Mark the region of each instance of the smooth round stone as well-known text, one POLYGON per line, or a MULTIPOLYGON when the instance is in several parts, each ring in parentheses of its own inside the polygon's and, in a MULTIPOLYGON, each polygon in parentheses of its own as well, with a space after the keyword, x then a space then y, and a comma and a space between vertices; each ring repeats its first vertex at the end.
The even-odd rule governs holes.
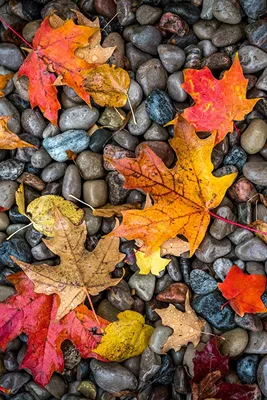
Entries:
POLYGON ((6 181, 4 181, 0 182, 0 203, 3 208, 10 209, 11 207, 15 202, 15 195, 16 191, 18 188, 18 183, 10 180, 6 181))
POLYGON ((226 258, 218 258, 218 259, 214 261, 213 266, 214 271, 219 278, 223 281, 231 268, 233 266, 233 262, 230 259, 226 258))
POLYGON ((161 42, 162 38, 160 33, 154 26, 150 25, 145 25, 147 26, 141 26, 136 28, 130 37, 130 40, 136 47, 145 52, 152 55, 157 55, 157 49, 161 42))
POLYGON ((210 40, 203 40, 198 43, 198 47, 200 48, 202 52, 204 57, 208 57, 217 52, 218 48, 214 46, 210 40))
POLYGON ((266 142, 267 136, 267 125, 263 120, 259 119, 253 119, 249 125, 249 126, 241 136, 241 145, 244 150, 249 154, 255 154, 259 152, 264 146, 266 142))
POLYGON ((227 254, 231 251, 231 242, 226 238, 225 238, 221 240, 220 241, 212 237, 211 235, 207 234, 197 250, 196 250, 195 254, 197 258, 201 261, 209 263, 213 262, 218 258, 225 256, 227 254))
POLYGON ((201 296, 198 296, 193 300, 192 305, 193 309, 209 322, 211 326, 222 331, 226 331, 235 328, 236 325, 234 321, 234 313, 230 306, 225 304, 225 299, 220 293, 216 291, 216 292, 201 296), (224 306, 222 309, 222 304, 224 306))
MULTIPOLYGON (((220 240, 224 238, 234 231, 236 228, 235 226, 223 221, 219 219, 214 218, 214 220, 210 228, 210 233, 215 239, 220 240)), ((224 207, 219 207, 216 212, 216 216, 217 215, 224 218, 229 220, 236 221, 236 218, 231 209, 227 206, 222 206, 224 207)))
POLYGON ((117 321, 117 316, 120 312, 121 311, 117 309, 107 300, 109 299, 104 299, 99 305, 97 309, 97 315, 111 322, 117 321))
POLYGON ((53 374, 49 382, 45 387, 45 388, 54 398, 61 399, 63 396, 67 391, 67 387, 65 382, 61 376, 54 374, 53 374))
POLYGON ((257 0, 256 2, 253 0, 240 0, 240 4, 242 8, 248 17, 253 19, 257 19, 266 12, 266 0, 257 0))
POLYGON ((115 160, 127 157, 128 158, 134 158, 134 153, 119 146, 117 146, 113 144, 109 144, 105 146, 103 154, 104 158, 104 166, 105 170, 112 171, 116 171, 116 168, 106 159, 108 158, 112 158, 110 159, 115 160))
POLYGON ((111 304, 119 310, 122 311, 129 310, 131 309, 134 302, 134 300, 132 296, 131 297, 131 292, 129 287, 125 280, 121 280, 119 284, 114 287, 109 291, 107 295, 109 300, 111 304))
POLYGON ((213 19, 214 20, 200 20, 196 22, 193 26, 193 30, 196 35, 200 40, 211 39, 212 39, 213 36, 215 32, 218 28, 220 24, 217 20, 213 19))
POLYGON ((260 389, 264 396, 267 396, 267 356, 266 356, 264 357, 263 357, 259 364, 257 372, 257 379, 260 389))
POLYGON ((86 181, 83 185, 83 197, 85 202, 95 208, 97 208, 105 205, 108 199, 108 189, 107 185, 105 181, 101 179, 97 180, 86 181))
POLYGON ((148 141, 154 140, 157 141, 163 141, 168 139, 169 135, 167 129, 161 126, 155 122, 153 122, 149 129, 148 129, 144 135, 144 139, 148 141))
POLYGON ((136 15, 132 8, 132 0, 117 0, 116 5, 117 3, 117 8, 118 20, 121 26, 126 26, 130 25, 136 21, 136 15))
POLYGON ((153 90, 156 89, 165 90, 167 83, 167 73, 160 60, 155 58, 143 63, 138 69, 136 75, 136 80, 141 86, 146 96, 153 90))
POLYGON ((186 92, 181 86, 184 82, 184 77, 182 72, 180 71, 181 72, 176 72, 172 74, 168 77, 167 86, 168 93, 169 95, 174 101, 181 102, 185 101, 187 97, 187 93, 186 92))
POLYGON ((231 0, 215 0, 213 4, 213 16, 218 20, 225 23, 232 24, 234 25, 239 23, 241 20, 242 16, 239 8, 237 8, 231 0))
POLYGON ((136 125, 135 123, 132 116, 130 119, 128 125, 128 129, 131 134, 135 136, 139 136, 145 133, 150 126, 151 124, 151 120, 147 112, 146 107, 146 103, 144 100, 137 108, 134 112, 136 121, 136 125))
POLYGON ((231 60, 227 53, 220 52, 216 52, 204 58, 201 65, 202 67, 206 66, 212 70, 217 71, 223 71, 229 69, 231 65, 231 60))
POLYGON ((21 238, 14 238, 4 242, 0 245, 0 263, 5 266, 14 267, 14 263, 10 258, 11 255, 25 262, 30 262, 31 260, 31 252, 29 247, 25 240, 21 238))
POLYGON ((162 354, 162 349, 168 338, 172 333, 173 332, 171 328, 167 326, 164 326, 160 325, 155 328, 150 338, 149 343, 150 348, 152 349, 154 353, 158 354, 162 354))
POLYGON ((118 109, 117 111, 113 108, 109 107, 106 107, 98 121, 98 123, 110 129, 114 130, 118 130, 123 124, 123 119, 126 115, 124 111, 122 109, 118 109))
POLYGON ((29 85, 29 81, 28 77, 24 76, 20 76, 22 77, 18 78, 18 71, 13 77, 14 86, 15 86, 17 92, 21 98, 22 99, 28 102, 29 100, 29 90, 28 92, 29 85))
POLYGON ((20 120, 20 114, 16 107, 7 99, 5 97, 1 97, 3 98, 0 98, 0 116, 11 116, 7 124, 8 128, 15 134, 19 134, 21 129, 20 120))
POLYGON ((40 140, 36 137, 31 134, 27 133, 24 133, 20 135, 20 139, 25 141, 25 142, 33 144, 36 148, 27 147, 23 148, 18 148, 16 152, 16 159, 17 159, 24 162, 30 162, 32 156, 37 150, 37 149, 40 145, 40 140))
POLYGON ((260 239, 256 237, 247 240, 241 243, 236 247, 235 252, 237 257, 244 261, 257 261, 261 262, 267 260, 267 245, 260 239))
POLYGON ((106 363, 93 359, 90 363, 90 367, 93 374, 96 382, 99 387, 111 393, 117 393, 123 390, 129 389, 130 390, 134 390, 138 387, 138 382, 136 378, 129 370, 118 363, 113 362, 111 363, 106 363))
POLYGON ((20 238, 24 238, 26 229, 23 229, 27 226, 25 224, 21 224, 17 223, 18 224, 10 224, 6 230, 6 233, 8 237, 13 234, 15 234, 11 237, 17 238, 22 237, 20 238), (20 231, 19 230, 21 229, 22 229, 22 230, 20 231), (19 232, 17 232, 18 230, 19 232))
POLYGON ((178 282, 182 281, 182 274, 181 269, 176 257, 172 257, 170 262, 167 266, 168 275, 170 276, 173 281, 178 282))
POLYGON ((24 60, 23 54, 20 50, 15 44, 11 43, 0 43, 0 55, 1 65, 13 71, 17 71, 20 67, 22 64, 24 60))
POLYGON ((213 5, 215 1, 216 0, 203 0, 201 13, 200 17, 203 19, 207 20, 211 20, 213 17, 213 5))
POLYGON ((243 382, 247 384, 252 384, 256 382, 257 376, 257 368, 259 361, 259 356, 255 355, 248 355, 243 357, 237 361, 237 372, 239 379, 243 382))
POLYGON ((137 10, 136 15, 137 22, 141 25, 154 25, 154 23, 158 21, 162 14, 162 9, 157 7, 153 7, 145 4, 140 6, 137 10))
POLYGON ((59 119, 59 126, 60 130, 64 132, 68 130, 75 129, 87 130, 91 128, 99 118, 99 111, 94 107, 91 108, 86 105, 80 105, 75 107, 69 108, 62 113, 59 119))
POLYGON ((52 159, 45 149, 40 149, 33 153, 32 157, 31 158, 31 163, 33 167, 42 169, 46 167, 52 160, 52 159))
POLYGON ((194 5, 189 3, 183 2, 182 2, 175 3, 168 4, 164 9, 164 12, 170 12, 176 14, 184 20, 190 25, 192 25, 197 22, 200 16, 200 10, 194 5))
POLYGON ((24 110, 21 116, 21 122, 22 126, 26 132, 32 134, 32 135, 37 137, 42 138, 43 132, 46 127, 47 124, 46 124, 45 120, 39 110, 27 109, 25 110, 24 110))
POLYGON ((42 241, 41 243, 40 243, 31 249, 32 256, 37 260, 44 260, 54 258, 56 255, 51 251, 48 248, 42 241))
POLYGON ((158 53, 161 61, 164 67, 167 71, 169 73, 173 73, 181 68, 184 63, 186 58, 184 50, 170 44, 162 44, 158 46, 158 53))
POLYGON ((43 138, 45 139, 49 137, 53 137, 59 134, 60 132, 59 128, 51 123, 49 123, 46 127, 44 131, 43 132, 43 138))
POLYGON ((2 387, 6 387, 11 390, 11 395, 15 394, 31 379, 31 375, 25 372, 10 372, 3 374, 0 378, 0 384, 2 387))
POLYGON ((38 19, 33 21, 28 22, 23 28, 22 31, 22 36, 30 43, 31 43, 36 33, 39 28, 42 21, 42 20, 38 19))
POLYGON ((2 302, 4 301, 9 297, 15 294, 16 292, 16 291, 13 287, 2 285, 0 285, 0 301, 2 302))
POLYGON ((145 301, 149 301, 152 299, 155 287, 156 281, 156 277, 150 273, 150 274, 146 275, 142 275, 137 272, 135 272, 130 278, 128 283, 130 287, 136 291, 136 295, 140 298, 145 301))
POLYGON ((109 143, 112 137, 112 132, 102 128, 103 129, 98 129, 94 132, 90 138, 90 143, 89 148, 94 152, 99 153, 97 152, 102 152, 105 146, 105 145, 109 143))
POLYGON ((227 24, 222 24, 216 31, 211 38, 213 45, 217 47, 222 47, 231 45, 236 43, 241 40, 244 36, 244 24, 233 25, 227 24))
POLYGON ((247 159, 247 155, 246 153, 241 147, 237 146, 233 146, 225 157, 223 161, 223 164, 226 165, 234 165, 240 170, 241 170, 245 163, 247 159))
POLYGON ((146 141, 148 142, 143 142, 141 143, 137 146, 135 152, 137 158, 141 153, 144 150, 145 146, 149 146, 154 153, 159 157, 160 157, 165 164, 168 168, 172 165, 175 158, 175 154, 173 150, 168 143, 159 141, 146 141))
POLYGON ((267 89, 267 69, 266 67, 259 77, 257 81, 255 86, 257 89, 266 91, 267 89))
POLYGON ((100 217, 94 216, 92 210, 89 208, 85 208, 84 211, 84 220, 86 224, 87 232, 88 235, 95 235, 99 230, 101 226, 102 218, 100 217))
POLYGON ((110 19, 116 14, 116 5, 114 1, 112 0, 97 0, 95 1, 94 2, 94 6, 98 14, 102 15, 107 18, 110 19))
POLYGON ((82 189, 81 178, 79 171, 79 170, 76 165, 69 165, 66 170, 65 173, 62 186, 62 193, 63 197, 67 200, 74 201, 76 200, 69 196, 71 195, 77 197, 75 198, 80 198, 82 189))
POLYGON ((154 89, 148 96, 146 100, 146 109, 147 113, 151 120, 161 125, 165 125, 165 124, 173 119, 175 112, 174 108, 170 99, 168 95, 163 91, 158 89, 154 89))
POLYGON ((235 314, 235 318, 234 319, 236 323, 239 327, 243 328, 249 331, 257 332, 261 332, 263 330, 263 326, 262 322, 260 318, 257 314, 248 314, 248 313, 241 317, 237 314, 235 314))
POLYGON ((249 335, 249 341, 247 346, 245 350, 245 353, 252 354, 267 354, 267 333, 266 331, 256 332, 251 332, 250 330, 249 335))
POLYGON ((246 34, 248 39, 250 43, 251 44, 255 46, 260 48, 261 50, 266 51, 267 49, 266 41, 267 39, 267 22, 264 20, 260 20, 256 22, 251 24, 248 24, 245 30, 246 30, 246 34))
POLYGON ((138 106, 141 102, 143 97, 143 91, 141 87, 137 82, 132 79, 131 78, 130 86, 128 92, 128 97, 129 99, 123 108, 128 111, 131 110, 131 106, 133 108, 138 106))
POLYGON ((76 154, 81 152, 89 147, 90 138, 87 132, 83 130, 70 130, 58 135, 44 139, 43 144, 45 149, 54 160, 60 162, 67 161, 68 157, 66 151, 69 150, 73 151, 76 154))
POLYGON ((87 398, 91 400, 93 400, 95 399, 97 394, 97 390, 95 384, 92 382, 88 380, 87 381, 83 381, 79 384, 78 389, 79 392, 87 398))
POLYGON ((207 294, 212 292, 217 289, 217 283, 214 278, 210 275, 203 271, 198 269, 195 269, 191 271, 190 276, 190 284, 193 291, 197 294, 207 294))
POLYGON ((63 176, 64 176, 67 166, 66 163, 63 163, 55 162, 50 164, 45 168, 44 168, 41 174, 41 178, 44 182, 48 183, 53 182, 59 179, 63 176))
POLYGON ((1 232, 6 230, 9 225, 10 222, 7 214, 3 212, 1 213, 0 214, 0 230, 1 232))
POLYGON ((135 356, 137 357, 132 357, 128 359, 123 362, 123 366, 124 366, 134 374, 137 378, 139 377, 140 367, 140 363, 141 357, 139 356, 135 356))
POLYGON ((241 328, 235 328, 224 333, 223 336, 224 340, 220 346, 220 351, 222 355, 229 355, 229 357, 235 357, 239 355, 243 352, 247 345, 248 341, 248 334, 246 330, 241 328))
MULTIPOLYGON (((13 79, 9 79, 7 83, 5 85, 1 90, 4 94, 6 96, 10 94, 14 89, 14 86, 13 79)), ((0 76, 10 74, 12 74, 12 71, 2 66, 0 66, 0 76)))
POLYGON ((249 162, 244 165, 243 169, 243 173, 246 178, 253 183, 257 185, 266 186, 267 186, 267 162, 263 161, 265 162, 249 162))
POLYGON ((141 356, 140 368, 139 377, 140 381, 145 382, 149 381, 159 370, 161 366, 161 357, 153 352, 153 350, 149 347, 147 347, 141 356))
POLYGON ((131 69, 131 70, 135 72, 141 65, 151 59, 152 59, 152 56, 149 54, 142 51, 136 47, 131 43, 127 43, 126 46, 126 56, 129 61, 131 69))
POLYGON ((26 231, 25 237, 27 242, 28 242, 31 247, 33 247, 40 243, 42 239, 43 236, 42 233, 39 232, 32 227, 34 226, 29 226, 26 231))
POLYGON ((264 265, 258 262, 252 261, 246 263, 246 270, 248 274, 256 274, 265 276, 265 270, 264 265))
POLYGON ((21 161, 13 158, 14 159, 10 159, 0 162, 0 179, 5 180, 10 180, 15 181, 22 173, 24 169, 24 162, 21 161))
POLYGON ((83 178, 83 179, 88 180, 92 180, 96 179, 103 178, 105 174, 105 171, 103 165, 103 156, 100 154, 98 154, 88 150, 86 150, 79 154, 79 155, 76 160, 76 164, 80 171, 83 178))
POLYGON ((124 188, 125 182, 124 178, 119 172, 115 171, 109 173, 108 174, 106 178, 106 182, 108 186, 109 198, 109 202, 113 205, 118 205, 124 203, 129 193, 129 190, 124 188))
POLYGON ((128 150, 133 151, 134 151, 139 142, 138 138, 132 135, 128 132, 125 130, 121 130, 113 135, 113 139, 122 147, 128 150))
POLYGON ((254 46, 249 45, 247 46, 241 47, 239 51, 238 51, 240 63, 241 63, 243 70, 244 73, 252 73, 252 74, 261 70, 267 67, 267 53, 264 52, 258 48, 254 46))

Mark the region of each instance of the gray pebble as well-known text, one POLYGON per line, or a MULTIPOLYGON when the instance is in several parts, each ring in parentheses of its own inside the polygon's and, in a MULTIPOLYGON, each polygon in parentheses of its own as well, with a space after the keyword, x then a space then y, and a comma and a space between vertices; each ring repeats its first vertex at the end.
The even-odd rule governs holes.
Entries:
POLYGON ((213 17, 213 5, 215 1, 216 0, 203 0, 202 8, 200 17, 203 19, 207 20, 211 20, 213 17))
POLYGON ((150 338, 149 345, 152 350, 157 354, 162 354, 162 349, 167 340, 170 335, 172 335, 173 331, 170 327, 160 325, 155 328, 150 338))
POLYGON ((242 8, 248 17, 253 19, 257 19, 266 12, 266 0, 257 0, 256 2, 253 0, 240 0, 240 4, 242 8))
POLYGON ((52 160, 52 159, 45 149, 40 149, 33 153, 33 154, 31 158, 31 163, 33 167, 42 169, 46 167, 52 160))
POLYGON ((31 375, 25 372, 10 372, 5 374, 0 377, 0 385, 7 388, 11 390, 11 394, 15 394, 31 379, 31 375))
POLYGON ((150 140, 163 141, 167 140, 169 136, 167 129, 162 126, 161 126, 155 122, 153 122, 149 129, 145 132, 144 137, 145 140, 150 141, 150 140))
POLYGON ((152 299, 155 287, 156 279, 156 277, 150 273, 150 274, 146 275, 142 275, 137 272, 135 272, 130 278, 128 283, 131 288, 136 290, 136 293, 138 297, 145 301, 149 301, 152 299))
POLYGON ((248 46, 241 47, 238 53, 239 55, 240 62, 242 66, 244 73, 254 73, 259 71, 267 67, 267 53, 266 53, 258 48, 257 47, 248 45, 248 46))
POLYGON ((231 240, 232 244, 233 243, 236 245, 246 240, 250 239, 254 236, 253 233, 245 229, 241 228, 238 228, 232 233, 227 237, 231 240))
POLYGON ((212 39, 213 35, 220 25, 220 23, 215 19, 211 19, 213 20, 200 20, 196 22, 193 26, 193 30, 196 35, 200 40, 211 39, 212 39))
POLYGON ((127 43, 126 46, 126 56, 129 61, 131 69, 131 70, 135 72, 141 65, 151 59, 152 59, 152 56, 149 54, 142 51, 136 47, 131 43, 127 43))
POLYGON ((122 311, 129 310, 131 309, 134 302, 134 300, 131 294, 130 288, 125 280, 121 280, 117 285, 113 287, 109 290, 107 295, 109 300, 111 304, 119 310, 122 311))
POLYGON ((92 152, 93 151, 86 150, 79 154, 79 155, 76 160, 76 164, 80 171, 83 178, 83 179, 88 180, 92 180, 96 179, 103 178, 105 174, 105 171, 103 165, 103 156, 100 154, 92 152))
POLYGON ((264 265, 258 262, 254 261, 251 261, 246 263, 246 270, 248 274, 256 274, 265 276, 265 270, 264 265))
POLYGON ((94 107, 90 108, 89 106, 85 105, 79 105, 75 107, 69 108, 62 113, 59 119, 59 127, 62 132, 73 129, 78 130, 78 129, 83 130, 87 130, 93 126, 99 117, 99 111, 94 107))
POLYGON ((241 20, 241 14, 240 9, 236 7, 234 3, 230 0, 215 0, 213 4, 213 14, 215 18, 222 22, 224 22, 230 24, 238 24, 241 20))
MULTIPOLYGON (((220 240, 224 238, 234 231, 236 228, 235 226, 221 220, 214 218, 214 220, 210 228, 210 234, 216 239, 220 240)), ((219 207, 216 212, 217 215, 224 218, 229 220, 236 221, 236 218, 233 213, 231 209, 227 206, 222 206, 224 207, 219 207)))
POLYGON ((75 201, 72 197, 68 197, 71 195, 75 196, 76 198, 80 198, 81 196, 82 187, 81 178, 79 171, 76 165, 69 165, 65 171, 65 173, 62 186, 62 195, 66 200, 75 201))
POLYGON ((95 208, 97 208, 105 205, 108 199, 108 189, 107 185, 105 181, 101 179, 96 180, 86 181, 83 185, 83 197, 85 202, 95 208))
POLYGON ((0 179, 5 180, 10 180, 15 181, 22 173, 24 169, 24 162, 21 161, 14 158, 10 159, 0 162, 0 179))
POLYGON ((42 239, 43 236, 42 233, 38 232, 32 225, 27 228, 25 236, 26 240, 29 244, 32 248, 33 247, 40 243, 42 239))
POLYGON ((162 14, 162 12, 161 8, 155 7, 153 7, 147 4, 146 4, 139 6, 136 13, 136 17, 137 21, 140 25, 153 25, 158 21, 162 14))
POLYGON ((127 26, 135 22, 136 18, 135 12, 133 10, 133 0, 117 0, 116 5, 117 3, 117 10, 118 18, 120 25, 125 26, 127 26))
POLYGON ((154 353, 150 347, 147 347, 141 356, 140 368, 139 379, 143 382, 147 382, 157 373, 161 366, 161 357, 157 354, 154 353))
POLYGON ((166 69, 168 73, 173 73, 178 70, 182 67, 184 63, 186 58, 184 50, 183 50, 176 46, 169 44, 162 44, 158 46, 158 53, 161 61, 165 69, 166 69))
POLYGON ((137 108, 134 113, 135 114, 136 124, 135 124, 132 116, 130 119, 128 125, 128 129, 131 134, 135 136, 139 136, 145 133, 150 126, 152 121, 151 120, 148 115, 146 109, 146 103, 144 100, 137 108))
POLYGON ((127 102, 123 108, 128 111, 132 108, 136 107, 141 103, 143 96, 143 91, 141 87, 135 80, 131 79, 130 84, 130 86, 128 92, 128 96, 130 100, 130 104, 128 99, 127 102), (130 106, 131 103, 131 108, 130 106))
POLYGON ((50 392, 53 397, 60 400, 67 391, 67 387, 62 377, 56 374, 53 374, 48 384, 45 386, 46 390, 50 392))
POLYGON ((51 123, 49 123, 46 127, 43 132, 43 138, 46 139, 46 138, 55 136, 59 134, 60 133, 60 129, 56 126, 51 123))
POLYGON ((162 39, 160 32, 153 26, 151 25, 147 25, 145 26, 141 26, 136 28, 130 37, 131 42, 139 49, 152 55, 157 55, 157 49, 162 39))
POLYGON ((267 125, 263 120, 256 118, 251 121, 248 127, 242 135, 241 138, 241 145, 244 150, 249 154, 255 154, 259 152, 264 146, 266 142, 267 136, 267 125))
POLYGON ((16 191, 18 188, 18 183, 10 180, 6 181, 4 181, 0 182, 0 205, 5 208, 8 209, 15 203, 15 195, 16 191))
POLYGON ((51 251, 48 248, 42 241, 41 243, 40 243, 31 249, 32 256, 37 260, 44 260, 54 258, 56 255, 51 251))
POLYGON ((44 182, 48 183, 53 182, 64 176, 67 167, 66 163, 55 162, 50 164, 45 168, 44 168, 41 174, 41 178, 44 182))
POLYGON ((141 65, 138 69, 136 75, 136 80, 141 86, 146 96, 153 90, 158 89, 165 90, 167 83, 167 73, 160 60, 156 58, 149 60, 141 65))
POLYGON ((267 354, 267 333, 266 331, 258 332, 254 332, 250 331, 249 334, 249 341, 247 346, 245 349, 245 353, 252 354, 267 354))
POLYGON ((22 228, 25 228, 26 226, 25 224, 19 223, 14 223, 16 224, 11 224, 7 227, 6 232, 6 233, 8 237, 14 233, 14 235, 11 237, 17 238, 22 237, 20 238, 24 238, 26 231, 26 229, 22 229, 22 230, 18 232, 17 231, 22 228))
POLYGON ((118 205, 124 203, 129 193, 129 190, 124 188, 125 181, 123 176, 118 172, 116 171, 112 171, 114 172, 109 172, 106 178, 106 182, 108 186, 109 196, 109 200, 110 204, 114 205, 118 205))
POLYGON ((184 79, 183 72, 179 71, 172 74, 168 77, 167 85, 167 89, 170 97, 174 100, 178 102, 182 102, 186 100, 187 96, 188 96, 186 92, 182 87, 181 85, 184 83, 184 79))
POLYGON ((246 240, 241 243, 236 247, 235 252, 237 257, 244 261, 259 261, 259 262, 267 260, 267 245, 260 239, 256 237, 253 237, 253 238, 246 240))
POLYGON ((90 237, 90 235, 95 235, 99 230, 101 226, 102 218, 97 216, 94 216, 92 210, 89 208, 85 208, 84 211, 84 220, 86 225, 87 233, 90 237))
POLYGON ((218 47, 222 47, 231 45, 236 43, 242 39, 243 39, 245 34, 244 31, 244 24, 240 23, 242 24, 235 25, 223 24, 219 27, 214 34, 211 39, 214 46, 218 47))
POLYGON ((10 116, 13 118, 10 118, 7 124, 8 128, 14 133, 19 135, 21 127, 20 124, 20 114, 16 108, 7 98, 3 97, 1 98, 0 99, 0 116, 10 116))
POLYGON ((230 252, 231 248, 231 242, 226 238, 225 238, 221 240, 220 241, 212 237, 211 235, 207 234, 197 250, 196 250, 195 254, 197 258, 201 261, 205 262, 210 263, 216 260, 217 258, 222 257, 230 252))
POLYGON ((218 258, 218 259, 214 261, 213 266, 214 271, 219 278, 220 279, 223 281, 233 265, 233 263, 230 259, 226 258, 218 258))
POLYGON ((28 92, 29 85, 29 81, 28 77, 24 76, 20 76, 22 77, 18 78, 18 71, 13 77, 14 87, 15 85, 16 90, 19 95, 23 100, 28 102, 29 100, 29 90, 28 92))
POLYGON ((243 173, 246 178, 253 183, 257 185, 266 186, 267 186, 267 162, 263 161, 264 162, 259 161, 261 162, 247 162, 243 167, 243 173))
POLYGON ((210 275, 203 271, 198 269, 195 269, 191 271, 190 276, 190 284, 193 291, 197 294, 207 294, 212 292, 217 289, 217 283, 215 279, 210 275))
POLYGON ((0 43, 0 55, 1 65, 13 71, 17 71, 23 63, 24 59, 22 52, 20 50, 15 44, 11 43, 0 43))
POLYGON ((7 214, 3 212, 1 213, 0 214, 0 231, 5 231, 9 225, 10 222, 7 214))
POLYGON ((218 48, 214 46, 210 40, 203 40, 198 43, 198 46, 201 50, 203 54, 203 57, 208 57, 217 52, 218 48))
POLYGON ((15 294, 16 292, 16 290, 12 287, 4 285, 0 285, 0 301, 2 302, 6 300, 9 297, 15 294))
POLYGON ((246 313, 243 317, 241 317, 237 314, 236 313, 234 319, 237 325, 247 330, 255 332, 261 332, 263 329, 263 325, 259 315, 255 314, 246 313))
POLYGON ((248 343, 248 334, 246 330, 241 328, 236 328, 226 332, 222 335, 223 339, 222 343, 220 347, 220 351, 223 356, 227 355, 230 357, 236 357, 240 355, 245 349, 248 343))
POLYGON ((139 142, 138 138, 132 135, 128 132, 125 130, 120 130, 120 131, 114 134, 113 139, 122 147, 128 150, 133 151, 134 151, 139 142))
POLYGON ((39 110, 27 109, 22 112, 21 118, 21 122, 22 126, 26 132, 31 134, 36 137, 41 138, 43 137, 43 132, 46 127, 47 124, 46 124, 45 120, 39 110))

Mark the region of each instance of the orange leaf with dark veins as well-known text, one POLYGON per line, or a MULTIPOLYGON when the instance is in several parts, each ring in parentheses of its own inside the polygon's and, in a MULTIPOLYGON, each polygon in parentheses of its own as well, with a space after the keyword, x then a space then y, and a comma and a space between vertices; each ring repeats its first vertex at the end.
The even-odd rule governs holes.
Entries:
POLYGON ((174 138, 169 141, 176 153, 178 161, 174 168, 168 169, 163 162, 147 145, 137 158, 107 159, 125 178, 125 189, 139 189, 149 194, 153 199, 155 204, 143 210, 136 210, 122 211, 123 221, 119 227, 110 233, 110 236, 124 237, 129 240, 136 239, 141 239, 144 243, 147 255, 149 255, 165 242, 179 234, 185 236, 189 242, 191 256, 203 239, 210 221, 209 209, 217 207, 222 200, 228 187, 232 184, 236 176, 236 173, 217 178, 212 175, 213 166, 211 160, 211 155, 215 139, 212 135, 205 139, 199 139, 194 130, 186 121, 181 118, 175 122, 174 131, 174 138))
POLYGON ((7 277, 8 281, 14 284, 17 292, 2 303, 0 303, 0 347, 4 352, 8 343, 23 332, 27 334, 28 338, 28 347, 20 367, 30 370, 36 383, 45 386, 49 381, 54 371, 63 372, 64 366, 63 354, 61 348, 62 342, 67 339, 71 340, 78 350, 83 358, 93 357, 105 361, 102 357, 92 351, 98 344, 102 337, 102 331, 108 325, 107 321, 99 317, 99 325, 94 318, 92 311, 88 310, 86 306, 81 305, 60 320, 56 320, 56 315, 60 300, 57 295, 52 295, 38 294, 34 292, 34 286, 32 282, 23 272, 20 272, 7 277))
POLYGON ((53 124, 57 124, 57 117, 58 111, 61 107, 57 97, 57 90, 55 85, 56 77, 54 73, 48 71, 53 71, 60 76, 62 83, 71 87, 86 103, 90 104, 90 96, 83 85, 83 79, 82 72, 90 67, 89 63, 75 56, 76 49, 87 46, 89 38, 99 29, 97 28, 85 26, 76 26, 72 20, 66 21, 63 25, 55 29, 50 26, 49 17, 46 17, 40 26, 34 38, 32 43, 34 50, 30 52, 23 64, 19 70, 19 76, 26 75, 29 79, 29 94, 32 107, 39 106, 46 118, 50 120, 53 124))
POLYGON ((212 131, 217 130, 215 144, 219 143, 225 137, 228 132, 232 132, 234 127, 233 120, 243 120, 245 115, 249 113, 260 99, 246 99, 246 92, 248 81, 244 77, 240 61, 237 54, 229 71, 226 71, 222 79, 218 80, 213 76, 209 68, 205 66, 202 70, 188 69, 184 69, 184 82, 182 86, 187 93, 194 99, 195 105, 184 110, 182 115, 189 123, 193 125, 196 131, 212 131))
POLYGON ((219 283, 218 286, 219 289, 227 300, 229 300, 231 306, 236 313, 242 317, 243 317, 245 313, 263 313, 267 311, 267 309, 261 299, 261 296, 264 292, 266 287, 267 279, 266 277, 261 275, 255 274, 248 275, 243 273, 240 268, 234 265, 230 270, 227 275, 223 283, 219 283))

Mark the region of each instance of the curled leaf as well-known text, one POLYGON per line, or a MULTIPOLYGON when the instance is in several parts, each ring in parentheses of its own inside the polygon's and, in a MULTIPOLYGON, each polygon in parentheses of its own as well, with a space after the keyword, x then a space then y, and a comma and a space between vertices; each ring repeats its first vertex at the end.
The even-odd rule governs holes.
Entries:
POLYGON ((107 204, 103 207, 99 208, 93 210, 93 215, 96 216, 103 217, 107 217, 105 218, 111 217, 115 215, 120 216, 122 215, 122 211, 133 209, 139 209, 141 208, 141 204, 139 203, 134 203, 130 204, 126 203, 127 204, 117 205, 107 204))
POLYGON ((11 117, 12 116, 0 116, 0 149, 11 150, 19 148, 23 148, 28 147, 36 148, 36 146, 21 140, 17 135, 10 131, 7 125, 8 121, 11 117))
POLYGON ((16 203, 18 207, 18 210, 20 214, 25 215, 25 201, 24 190, 24 186, 22 182, 17 190, 15 195, 16 203))
POLYGON ((3 97, 5 95, 2 91, 2 89, 4 89, 7 83, 14 75, 13 73, 9 73, 11 74, 0 75, 0 97, 3 97))

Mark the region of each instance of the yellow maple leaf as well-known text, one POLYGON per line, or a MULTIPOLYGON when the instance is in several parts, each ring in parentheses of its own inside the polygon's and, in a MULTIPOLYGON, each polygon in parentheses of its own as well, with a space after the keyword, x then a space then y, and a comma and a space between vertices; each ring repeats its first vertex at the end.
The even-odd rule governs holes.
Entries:
POLYGON ((155 275, 159 275, 160 272, 168 265, 171 260, 162 258, 160 256, 161 249, 157 248, 156 250, 151 253, 151 255, 147 256, 143 252, 139 251, 136 252, 136 263, 140 270, 139 273, 145 275, 149 274, 150 272, 155 275))

